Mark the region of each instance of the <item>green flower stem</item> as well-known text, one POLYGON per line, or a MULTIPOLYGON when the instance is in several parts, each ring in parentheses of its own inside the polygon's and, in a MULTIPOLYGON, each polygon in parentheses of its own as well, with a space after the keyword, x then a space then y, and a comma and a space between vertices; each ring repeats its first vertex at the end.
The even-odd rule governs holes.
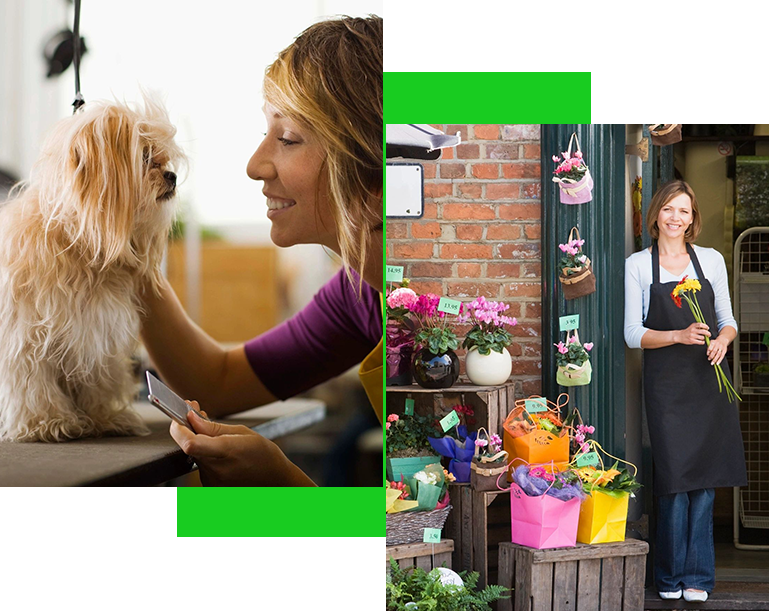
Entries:
MULTIPOLYGON (((726 388, 727 397, 730 402, 733 402, 735 397, 742 402, 741 398, 729 381, 720 364, 714 366, 720 393, 726 388)), ((706 324, 703 314, 697 300, 695 291, 691 297, 688 295, 689 291, 682 291, 681 294, 687 302, 694 317, 696 322, 706 324)), ((709 347, 711 343, 709 337, 705 337, 706 345, 709 347)))

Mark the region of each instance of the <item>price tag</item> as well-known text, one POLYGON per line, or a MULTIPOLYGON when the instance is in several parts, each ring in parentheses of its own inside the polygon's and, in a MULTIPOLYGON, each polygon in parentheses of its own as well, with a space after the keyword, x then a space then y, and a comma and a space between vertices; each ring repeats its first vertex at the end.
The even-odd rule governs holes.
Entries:
POLYGON ((404 268, 403 266, 396 266, 386 265, 386 282, 401 282, 403 278, 404 268))
POLYGON ((453 410, 446 416, 440 420, 440 423, 444 432, 459 424, 460 420, 459 416, 455 410, 453 410))
POLYGON ((428 543, 440 543, 441 539, 441 529, 429 528, 424 528, 423 542, 428 543))
POLYGON ((413 399, 409 398, 408 398, 406 399, 405 400, 405 415, 413 416, 414 414, 414 405, 415 403, 413 399))
POLYGON ((560 332, 578 329, 579 325, 579 314, 570 315, 559 317, 560 332))
POLYGON ((762 344, 768 346, 769 348, 769 332, 763 334, 762 344))
POLYGON ((597 452, 591 452, 585 453, 578 456, 576 462, 577 467, 591 466, 595 466, 599 464, 599 458, 597 452))
POLYGON ((437 310, 443 312, 450 314, 459 314, 461 302, 459 301, 446 298, 441 298, 437 310))
POLYGON ((547 411, 547 406, 545 397, 540 399, 525 399, 525 409, 530 413, 534 413, 538 412, 547 411))

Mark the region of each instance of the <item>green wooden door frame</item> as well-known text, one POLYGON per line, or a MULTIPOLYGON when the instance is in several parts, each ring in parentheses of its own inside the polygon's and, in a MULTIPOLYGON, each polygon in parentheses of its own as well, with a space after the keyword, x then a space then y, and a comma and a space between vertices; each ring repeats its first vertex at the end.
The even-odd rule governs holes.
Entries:
POLYGON ((625 209, 625 125, 589 125, 559 124, 542 126, 541 150, 542 184, 542 386, 544 395, 554 400, 560 392, 568 392, 570 397, 569 407, 578 407, 585 421, 596 426, 595 439, 608 451, 620 457, 625 456, 625 351, 623 327, 624 307, 625 209), (559 342, 558 317, 567 314, 580 314, 580 339, 584 342, 593 342, 595 346, 591 354, 592 382, 586 386, 567 388, 557 386, 554 344, 559 342), (575 131, 578 135, 582 150, 594 180, 593 201, 579 205, 560 204, 557 185, 551 181, 555 164, 550 157, 566 149, 570 137, 575 131), (585 251, 591 259, 596 278, 596 293, 579 299, 565 302, 558 279, 559 243, 565 242, 572 226, 577 226, 585 242, 585 251))

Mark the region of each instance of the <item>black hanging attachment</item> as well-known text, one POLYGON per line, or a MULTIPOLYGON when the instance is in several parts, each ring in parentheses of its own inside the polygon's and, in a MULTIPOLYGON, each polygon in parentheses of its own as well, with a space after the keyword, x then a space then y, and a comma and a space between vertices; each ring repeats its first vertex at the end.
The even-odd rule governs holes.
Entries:
POLYGON ((80 90, 80 80, 79 69, 81 53, 81 39, 79 33, 80 9, 81 0, 75 0, 74 31, 73 29, 74 51, 73 59, 75 74, 75 82, 76 94, 73 103, 74 109, 73 114, 77 112, 85 103, 84 99, 80 90))
MULTIPOLYGON (((74 53, 74 37, 71 30, 66 29, 57 33, 50 38, 46 44, 44 50, 44 57, 46 61, 48 70, 46 77, 52 78, 61 74, 69 67, 72 62, 74 53)), ((85 39, 81 37, 81 56, 85 54, 87 50, 85 39)))

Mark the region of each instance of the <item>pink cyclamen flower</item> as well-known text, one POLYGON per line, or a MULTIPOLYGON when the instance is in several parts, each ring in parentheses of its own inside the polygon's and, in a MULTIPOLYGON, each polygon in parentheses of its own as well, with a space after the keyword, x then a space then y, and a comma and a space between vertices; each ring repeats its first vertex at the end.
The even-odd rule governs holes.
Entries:
POLYGON ((567 249, 567 245, 563 244, 559 244, 559 248, 562 252, 566 252, 567 249))
POLYGON ((552 158, 553 161, 557 163, 558 162, 560 161, 560 157, 556 155, 553 155, 552 158))
POLYGON ((582 152, 578 150, 574 153, 574 157, 579 158, 577 159, 582 159, 583 157, 583 156, 582 152))
POLYGON ((476 439, 475 444, 475 446, 480 447, 484 447, 488 445, 488 441, 484 439, 476 439))
POLYGON ((594 344, 591 342, 586 342, 583 347, 585 348, 585 350, 589 351, 593 348, 594 344))
POLYGON ((569 351, 568 350, 567 346, 562 343, 564 342, 559 342, 558 344, 554 344, 558 349, 558 350, 561 354, 565 354, 569 351))
POLYGON ((387 421, 390 422, 395 422, 399 420, 399 415, 397 414, 390 414, 389 416, 388 414, 387 421))
POLYGON ((491 445, 500 446, 502 445, 502 441, 498 434, 492 434, 490 438, 491 445))
POLYGON ((567 343, 569 344, 578 342, 576 336, 572 336, 568 338, 567 343))

